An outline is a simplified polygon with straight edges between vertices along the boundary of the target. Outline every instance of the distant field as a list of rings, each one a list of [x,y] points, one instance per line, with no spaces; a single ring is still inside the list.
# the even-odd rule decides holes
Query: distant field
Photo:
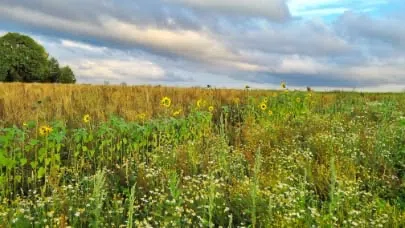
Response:
[[[331,93],[290,91],[282,88],[276,91],[252,90],[229,90],[192,88],[186,89],[145,86],[108,86],[17,84],[0,84],[0,227],[249,227],[405,227],[405,94],[348,93],[338,92]]]

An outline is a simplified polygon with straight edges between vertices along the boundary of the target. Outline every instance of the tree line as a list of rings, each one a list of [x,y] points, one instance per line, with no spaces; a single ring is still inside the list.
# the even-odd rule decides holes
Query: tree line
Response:
[[[8,33],[0,38],[0,82],[33,82],[56,83],[75,83],[76,81],[75,75],[69,66],[65,66],[61,67],[56,59],[49,56],[44,47],[39,44],[30,37],[28,36],[17,33]]]

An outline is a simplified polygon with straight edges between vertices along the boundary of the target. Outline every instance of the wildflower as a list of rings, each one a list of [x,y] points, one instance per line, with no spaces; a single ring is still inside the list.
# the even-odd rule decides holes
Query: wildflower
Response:
[[[45,136],[51,133],[53,130],[50,126],[44,125],[39,128],[39,133],[41,136]]]
[[[208,108],[209,112],[213,112],[214,111],[214,107],[213,106],[209,106]]]
[[[269,116],[272,116],[273,115],[273,111],[271,110],[269,110],[268,113]]]
[[[283,80],[281,83],[281,86],[284,90],[286,88],[286,84]]]
[[[85,123],[89,123],[91,119],[89,114],[87,114],[83,116],[83,122]]]
[[[175,117],[181,114],[182,110],[180,109],[178,110],[174,112],[173,113],[174,118]]]
[[[297,97],[296,100],[297,103],[300,103],[301,102],[301,98]]]
[[[267,105],[265,103],[261,103],[260,106],[259,106],[262,111],[265,111],[267,109]]]
[[[48,218],[49,217],[53,217],[54,213],[54,211],[50,211],[48,212],[47,213]]]
[[[163,107],[169,108],[171,105],[171,100],[170,98],[166,96],[167,97],[163,97],[160,103]]]
[[[206,101],[202,99],[199,99],[197,102],[197,107],[200,108],[205,107],[206,103]]]
[[[268,102],[268,98],[266,96],[263,100],[263,103],[267,103]]]
[[[144,120],[146,118],[146,114],[144,113],[140,113],[142,114],[138,114],[136,117],[141,120]]]

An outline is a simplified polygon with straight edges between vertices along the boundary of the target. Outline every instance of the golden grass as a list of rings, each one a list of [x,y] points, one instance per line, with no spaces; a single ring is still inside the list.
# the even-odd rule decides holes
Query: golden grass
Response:
[[[227,89],[182,88],[155,86],[125,86],[103,85],[71,85],[49,84],[2,83],[0,84],[0,118],[6,123],[20,124],[24,121],[36,119],[37,115],[40,121],[62,120],[69,121],[76,121],[81,119],[84,114],[89,114],[95,120],[106,120],[111,114],[118,115],[129,121],[135,120],[139,114],[144,113],[147,118],[155,116],[161,109],[159,103],[162,97],[167,96],[172,98],[173,108],[188,110],[190,104],[195,104],[198,99],[202,98],[206,100],[211,104],[220,105],[233,102],[235,98],[239,98],[242,102],[248,92],[245,90]],[[248,93],[259,96],[272,94],[272,91],[255,90]]]

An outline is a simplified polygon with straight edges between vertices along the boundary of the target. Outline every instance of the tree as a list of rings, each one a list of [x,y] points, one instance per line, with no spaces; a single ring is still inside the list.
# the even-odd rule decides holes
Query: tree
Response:
[[[75,83],[76,81],[74,74],[70,67],[66,66],[60,69],[60,76],[57,80],[57,82],[62,83]]]
[[[30,37],[16,33],[9,33],[0,38],[0,81],[13,82],[17,81],[24,82],[49,82],[56,83],[54,82],[67,83],[75,83],[76,81],[75,77],[71,69],[67,67],[60,68],[58,61],[54,58],[48,59],[49,55],[41,45],[36,42]]]
[[[43,81],[48,67],[48,55],[43,47],[37,43],[30,37],[16,33],[9,33],[0,38],[0,80],[5,81],[19,81],[30,82]]]
[[[53,83],[57,82],[61,75],[61,70],[58,61],[54,58],[52,57],[48,62],[48,71],[50,71],[46,74],[48,75],[46,80],[47,82],[51,82]]]

